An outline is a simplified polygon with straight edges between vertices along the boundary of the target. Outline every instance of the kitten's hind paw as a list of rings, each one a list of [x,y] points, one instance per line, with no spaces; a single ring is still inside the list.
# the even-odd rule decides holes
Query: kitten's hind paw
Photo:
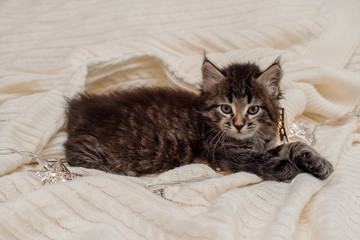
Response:
[[[315,150],[311,149],[306,149],[308,150],[305,150],[300,154],[296,157],[296,162],[299,168],[308,173],[322,180],[323,180],[329,177],[333,171],[333,167],[331,163],[324,158],[319,155]]]

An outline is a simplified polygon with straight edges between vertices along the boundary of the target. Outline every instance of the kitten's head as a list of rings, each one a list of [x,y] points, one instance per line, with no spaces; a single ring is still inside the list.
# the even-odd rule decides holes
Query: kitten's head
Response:
[[[202,68],[203,79],[202,94],[204,105],[201,112],[207,122],[212,128],[217,129],[223,132],[229,137],[235,139],[242,140],[254,137],[270,140],[275,137],[279,118],[279,106],[278,101],[281,97],[279,85],[282,76],[282,72],[278,59],[264,71],[261,71],[257,65],[249,63],[243,64],[232,64],[222,69],[217,68],[215,65],[205,58]]]

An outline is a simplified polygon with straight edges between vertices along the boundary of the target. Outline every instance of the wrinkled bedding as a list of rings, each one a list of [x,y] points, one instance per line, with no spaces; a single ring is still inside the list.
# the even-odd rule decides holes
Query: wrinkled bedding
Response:
[[[66,99],[84,91],[100,93],[140,86],[176,86],[197,92],[201,80],[200,68],[205,50],[208,58],[220,66],[236,61],[257,62],[263,69],[280,56],[284,75],[281,86],[285,98],[280,101],[285,110],[287,125],[296,120],[304,121],[311,127],[320,122],[352,112],[359,100],[360,92],[360,5],[358,1],[245,0],[237,1],[142,1],[103,1],[99,0],[83,1],[5,1],[0,2],[0,147],[30,151],[47,159],[59,159],[64,157]],[[16,154],[0,155],[0,239],[360,239],[360,132],[357,118],[349,118],[343,121],[319,127],[316,132],[316,149],[334,165],[335,171],[329,179],[321,181],[308,174],[301,174],[289,183],[263,181],[255,175],[241,172],[223,176],[202,163],[187,165],[161,174],[137,178],[110,174],[97,170],[69,167],[69,171],[84,175],[73,180],[45,186],[27,170],[41,168],[33,158]]]

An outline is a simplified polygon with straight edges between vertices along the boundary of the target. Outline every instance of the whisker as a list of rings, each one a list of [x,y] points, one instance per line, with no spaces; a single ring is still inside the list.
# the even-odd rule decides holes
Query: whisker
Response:
[[[206,149],[205,149],[207,153],[208,156],[209,154],[211,149],[210,149],[212,146],[214,141],[218,141],[216,140],[222,133],[222,132],[216,129],[214,129],[210,135],[208,137],[206,141]],[[210,136],[211,138],[210,142],[209,143]],[[216,134],[215,135],[215,136],[212,135]],[[213,153],[215,151],[214,149]]]
[[[218,139],[216,141],[214,145],[212,156],[214,160],[216,148],[220,145],[218,144],[224,145],[220,143],[223,142],[223,137],[224,139],[225,132],[219,132],[222,134],[218,135]]]

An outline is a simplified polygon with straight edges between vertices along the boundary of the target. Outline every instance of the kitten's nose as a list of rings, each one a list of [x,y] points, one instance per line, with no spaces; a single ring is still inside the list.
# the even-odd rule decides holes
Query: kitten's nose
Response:
[[[243,125],[235,125],[234,123],[234,127],[239,131],[245,126]]]
[[[242,116],[235,116],[233,120],[233,126],[239,131],[244,127],[245,123],[245,121],[240,117]]]

